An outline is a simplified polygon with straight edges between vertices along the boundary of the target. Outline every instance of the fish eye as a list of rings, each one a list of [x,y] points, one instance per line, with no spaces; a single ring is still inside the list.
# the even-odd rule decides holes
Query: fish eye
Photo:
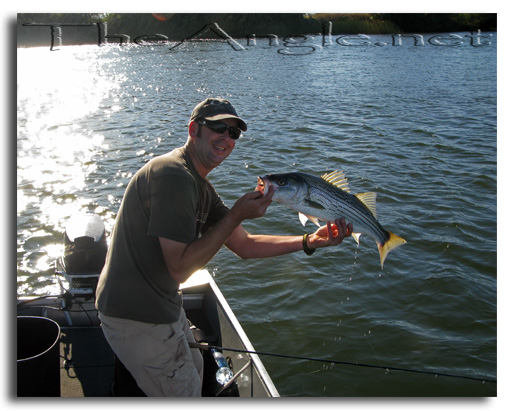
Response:
[[[277,183],[281,186],[284,186],[286,184],[285,180],[282,179],[278,179]]]

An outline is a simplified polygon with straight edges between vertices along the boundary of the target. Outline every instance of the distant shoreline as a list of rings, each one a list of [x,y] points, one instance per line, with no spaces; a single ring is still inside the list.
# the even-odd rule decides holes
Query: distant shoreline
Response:
[[[116,36],[126,36],[125,40],[133,41],[138,38],[157,34],[171,41],[181,41],[189,38],[202,28],[214,22],[232,39],[262,38],[273,35],[281,38],[306,35],[331,35],[335,36],[357,34],[373,35],[378,34],[391,35],[413,33],[419,34],[448,32],[496,31],[496,14],[457,13],[447,14],[371,14],[303,14],[299,13],[281,14],[192,14],[188,13],[174,14],[124,14],[34,13],[22,13],[17,15],[17,47],[28,47],[49,46],[52,37],[60,36],[62,45],[75,45],[98,44],[101,36],[109,37],[109,42],[122,41]],[[219,34],[206,29],[201,35],[194,38],[205,39],[220,38]],[[105,32],[101,33],[100,24],[105,25]]]

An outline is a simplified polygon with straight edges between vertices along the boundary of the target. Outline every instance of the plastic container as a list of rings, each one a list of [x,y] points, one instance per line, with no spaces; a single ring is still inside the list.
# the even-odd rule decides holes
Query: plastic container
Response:
[[[219,384],[223,386],[227,384],[229,380],[233,377],[233,373],[228,365],[227,361],[221,352],[213,349],[212,352],[214,358],[218,367],[218,371],[216,373],[216,379]]]

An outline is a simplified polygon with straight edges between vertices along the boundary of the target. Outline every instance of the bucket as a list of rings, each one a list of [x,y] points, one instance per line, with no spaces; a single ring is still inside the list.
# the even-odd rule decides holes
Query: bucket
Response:
[[[25,316],[17,316],[17,397],[60,397],[60,366],[59,349],[60,327],[55,321],[43,317]]]

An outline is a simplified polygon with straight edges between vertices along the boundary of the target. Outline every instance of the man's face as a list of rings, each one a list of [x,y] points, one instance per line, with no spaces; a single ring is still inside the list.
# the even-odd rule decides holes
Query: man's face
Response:
[[[236,141],[229,136],[228,128],[222,133],[218,133],[205,126],[197,123],[197,129],[195,141],[196,150],[203,163],[209,168],[213,168],[219,165],[226,158],[227,158],[235,147]],[[237,127],[237,121],[234,119],[224,119],[217,121],[233,127]]]

